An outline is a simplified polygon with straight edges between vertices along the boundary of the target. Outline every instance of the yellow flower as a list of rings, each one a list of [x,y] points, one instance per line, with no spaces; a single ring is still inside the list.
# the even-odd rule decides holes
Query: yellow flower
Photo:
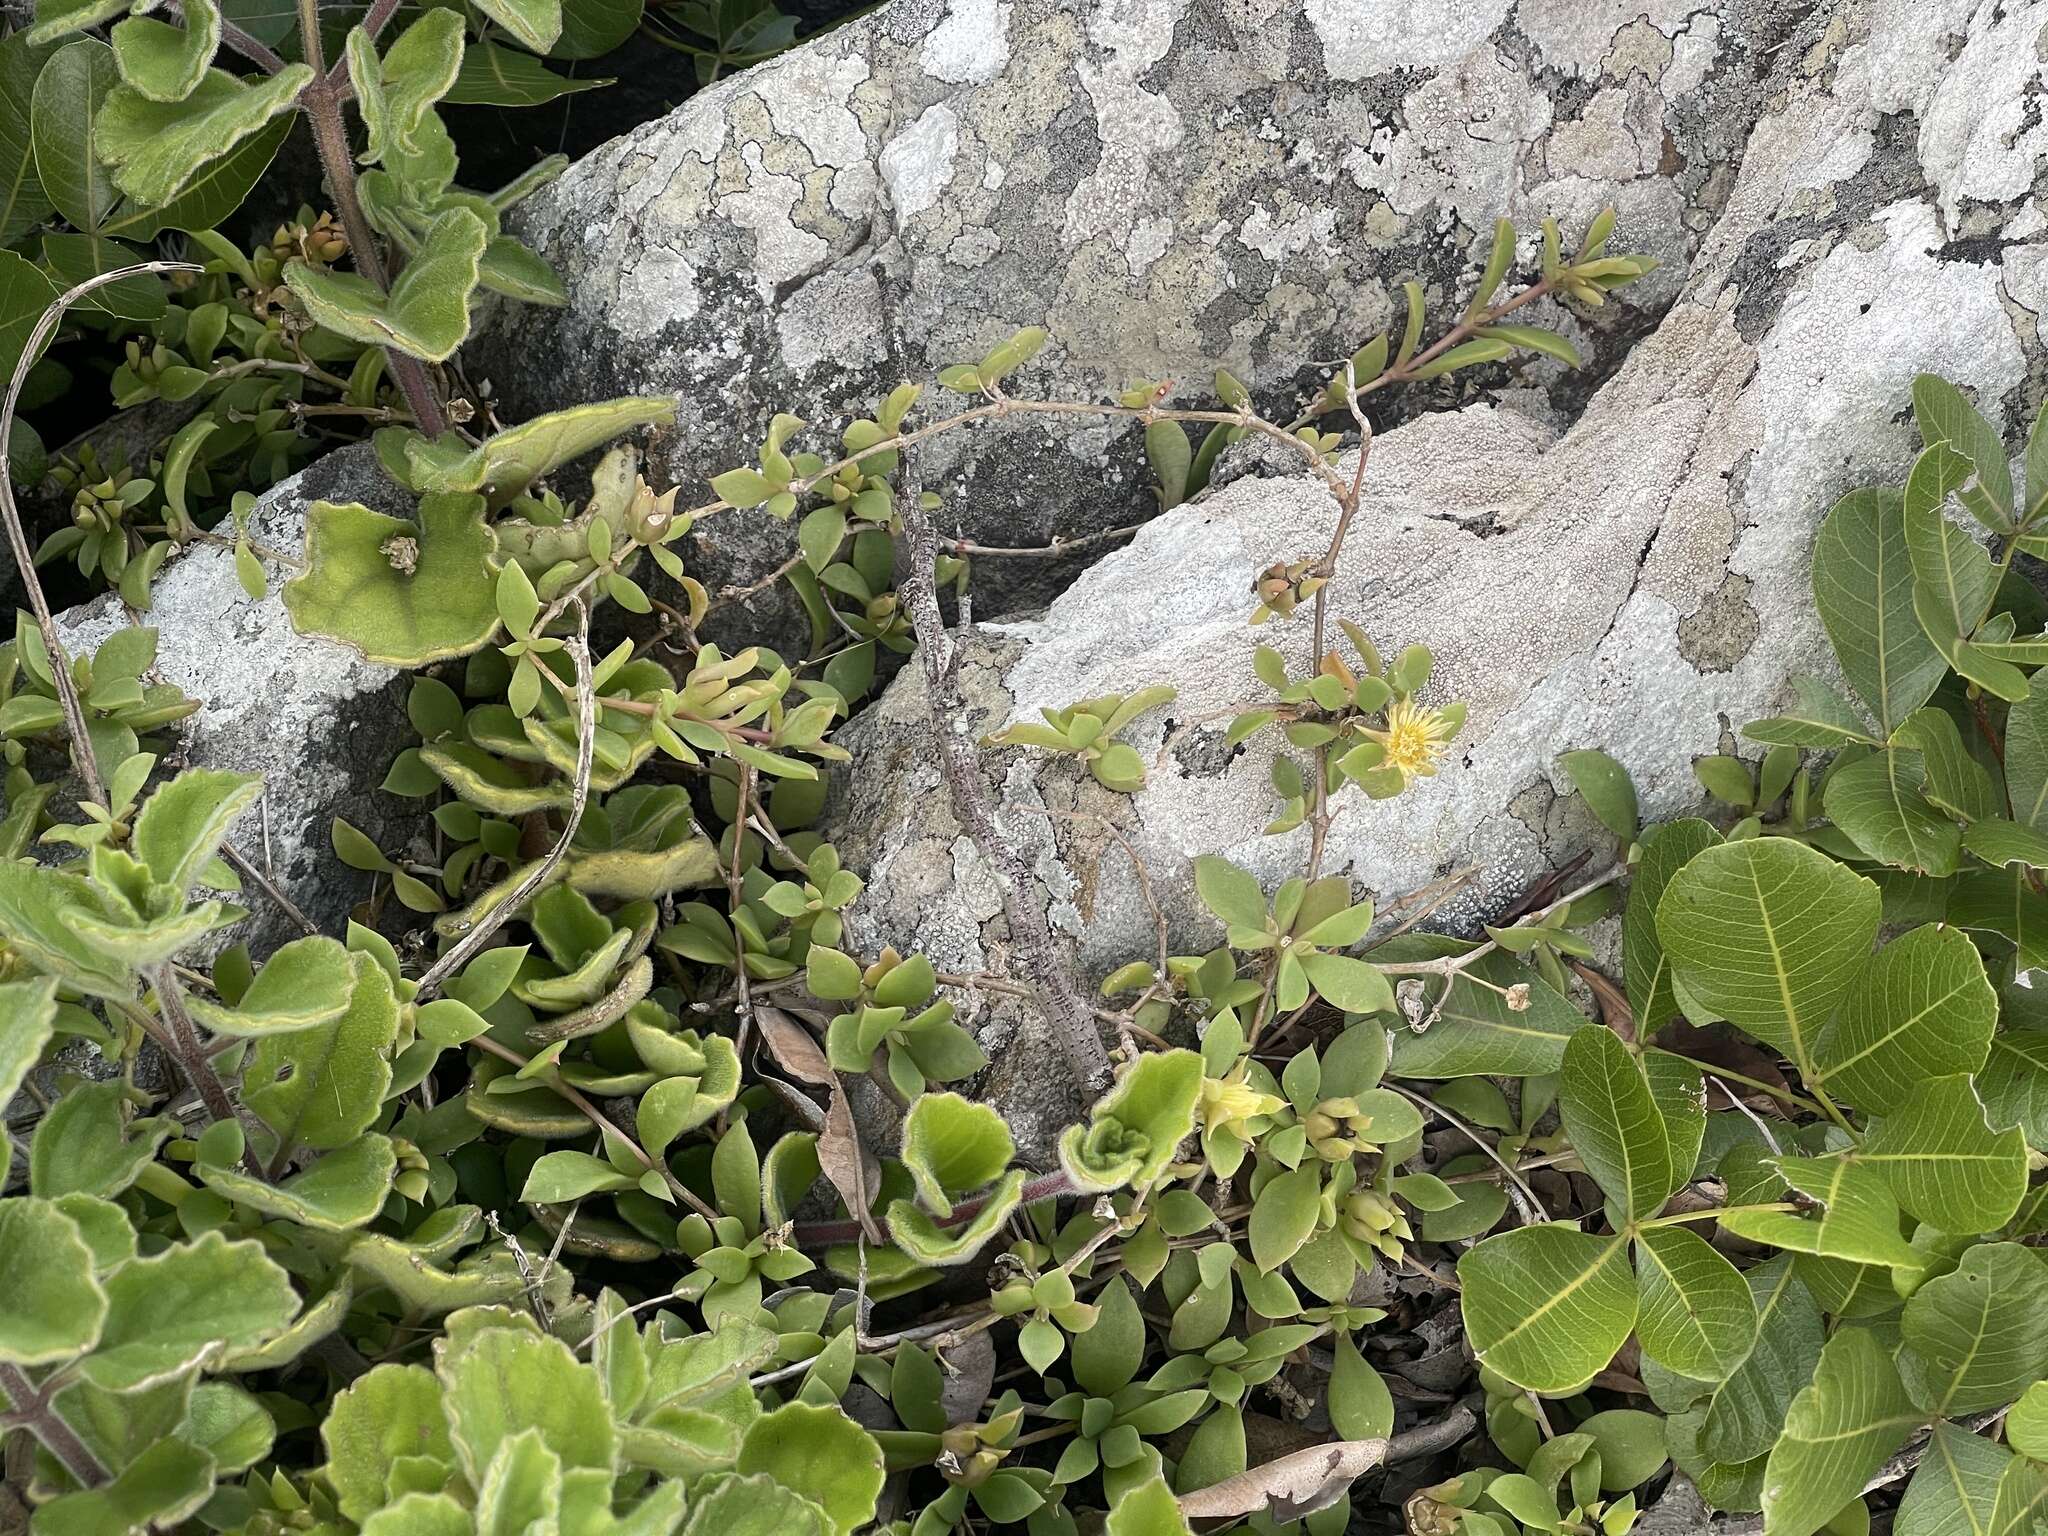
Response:
[[[1461,722],[1451,718],[1442,710],[1421,708],[1410,698],[1401,698],[1388,708],[1386,729],[1366,733],[1383,744],[1385,765],[1397,769],[1405,780],[1434,775],[1445,746],[1456,734]]]
[[[1228,1079],[1205,1078],[1202,1085],[1201,1114],[1204,1130],[1212,1133],[1224,1129],[1236,1130],[1253,1117],[1275,1113],[1284,1107],[1284,1101],[1276,1096],[1259,1091],[1238,1078],[1235,1073]]]

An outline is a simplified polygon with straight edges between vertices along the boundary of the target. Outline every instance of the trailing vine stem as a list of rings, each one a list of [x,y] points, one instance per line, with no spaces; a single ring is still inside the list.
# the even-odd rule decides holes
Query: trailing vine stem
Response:
[[[103,810],[112,809],[90,740],[83,706],[46,596],[41,585],[14,493],[10,450],[20,394],[31,369],[68,308],[88,292],[130,276],[204,270],[190,262],[152,261],[126,266],[92,277],[66,290],[46,307],[22,348],[0,408],[0,519],[4,519],[8,541],[38,625],[69,737],[70,753],[91,800]]]
[[[578,746],[571,801],[561,831],[550,850],[503,900],[494,905],[420,980],[415,999],[426,1001],[540,890],[566,855],[580,825],[589,799],[594,753],[596,707],[589,647],[589,604],[577,596],[578,634],[566,645],[577,672]]]
[[[1031,874],[998,826],[957,682],[966,644],[947,636],[936,593],[937,534],[922,502],[918,476],[906,467],[895,499],[908,544],[908,570],[900,586],[915,631],[927,689],[927,704],[942,768],[956,813],[998,881],[1019,966],[1032,984],[1035,1001],[1055,1033],[1078,1087],[1097,1094],[1111,1081],[1110,1063],[1090,1007],[1079,995],[1057,947],[1043,907],[1029,899]],[[971,626],[971,607],[962,597],[962,630]]]
[[[320,37],[317,0],[298,0],[298,18],[305,58],[315,73],[297,98],[309,121],[324,175],[346,233],[356,270],[388,294],[392,283],[358,193],[353,157],[342,109],[346,62],[337,60],[334,76],[327,71]],[[386,345],[387,362],[420,431],[432,439],[447,430],[447,420],[439,396],[420,361],[400,348]]]

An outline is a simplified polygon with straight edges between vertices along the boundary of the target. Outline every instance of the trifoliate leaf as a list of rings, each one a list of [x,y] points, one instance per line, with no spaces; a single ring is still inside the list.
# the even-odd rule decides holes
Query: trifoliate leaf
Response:
[[[1541,1393],[1560,1395],[1576,1391],[1609,1363],[1637,1323],[1637,1293],[1625,1236],[1597,1236],[1552,1223],[1520,1228],[1489,1238],[1466,1253],[1458,1263],[1466,1328],[1474,1351],[1485,1366],[1515,1384]]]
[[[1976,948],[1959,929],[1929,925],[1910,932],[1886,946],[1860,969],[1846,992],[1839,1011],[1814,1044],[1815,1071],[1809,1080],[1872,1114],[1884,1115],[1906,1103],[1930,1078],[1971,1073],[1983,1066],[1997,1022],[1997,1001]]]
[[[1732,1264],[1701,1237],[1679,1225],[1645,1230],[1637,1235],[1639,1310],[1637,1329],[1645,1354],[1667,1368],[1694,1380],[1721,1381],[1741,1364],[1756,1342],[1757,1314],[1748,1283]]]
[[[1994,1231],[2012,1217],[2027,1186],[2027,1149],[2019,1129],[1992,1130],[1970,1076],[1959,1074],[1927,1080],[1893,1112],[1878,1120],[1853,1158],[1859,1165],[1882,1174],[1905,1211],[1943,1231],[1964,1234]]]
[[[1782,1435],[1770,1453],[1765,1473],[1762,1500],[1766,1523],[1775,1536],[1811,1536],[1861,1492],[1864,1482],[1921,1424],[1888,1353],[1868,1329],[1845,1326],[1824,1346],[1813,1380],[1792,1402]]]
[[[1657,930],[1679,985],[1705,1007],[1788,1054],[1805,1074],[1813,1072],[1813,1046],[1857,972],[1869,962],[1879,922],[1880,899],[1877,886],[1821,853],[1783,838],[1756,838],[1705,849],[1672,876],[1658,905]]]

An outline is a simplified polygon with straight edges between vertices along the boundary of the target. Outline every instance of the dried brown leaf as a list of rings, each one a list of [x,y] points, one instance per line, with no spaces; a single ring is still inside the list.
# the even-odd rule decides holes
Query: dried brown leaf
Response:
[[[797,1020],[779,1008],[757,1004],[753,1012],[761,1034],[777,1064],[784,1072],[802,1082],[818,1086],[830,1085],[834,1080],[833,1072],[822,1049],[809,1031]]]
[[[1383,1462],[1390,1442],[1383,1438],[1336,1442],[1312,1447],[1261,1465],[1212,1486],[1180,1497],[1177,1501],[1182,1515],[1189,1520],[1237,1518],[1264,1511],[1276,1522],[1293,1521],[1327,1506],[1343,1495],[1355,1479]]]
[[[872,1152],[862,1143],[841,1076],[832,1072],[830,1103],[817,1148],[821,1168],[871,1242],[880,1245],[886,1241],[870,1209],[879,1180],[879,1165]]]

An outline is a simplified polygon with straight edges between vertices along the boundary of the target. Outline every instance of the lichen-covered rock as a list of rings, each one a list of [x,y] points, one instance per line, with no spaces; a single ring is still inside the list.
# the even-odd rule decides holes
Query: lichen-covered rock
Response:
[[[2048,231],[2038,199],[2048,134],[2021,105],[2042,79],[2033,41],[2048,22],[2048,5],[1880,3],[1818,10],[1781,58],[1772,108],[1750,133],[1679,300],[1563,432],[1525,413],[1485,404],[1412,422],[1375,441],[1363,509],[1328,597],[1330,614],[1359,622],[1386,650],[1421,641],[1438,657],[1432,695],[1469,700],[1469,724],[1438,777],[1387,803],[1344,792],[1326,863],[1384,901],[1471,866],[1474,874],[1439,921],[1475,923],[1571,855],[1607,842],[1554,766],[1561,751],[1599,745],[1628,765],[1651,818],[1696,804],[1695,758],[1736,748],[1740,726],[1785,704],[1788,674],[1832,668],[1808,590],[1811,537],[1832,502],[1855,486],[1900,481],[1919,442],[1908,409],[1912,376],[1930,370],[1965,386],[1994,421],[2031,421],[2048,375],[2038,329]],[[1020,751],[990,758],[1012,833],[1036,849],[1043,901],[1091,975],[1154,952],[1153,924],[1122,846],[1084,813],[1110,817],[1144,861],[1182,946],[1207,940],[1189,876],[1193,855],[1220,851],[1273,882],[1301,869],[1307,831],[1270,837],[1272,732],[1234,754],[1221,748],[1227,715],[1266,696],[1250,665],[1255,643],[1276,643],[1302,671],[1308,617],[1247,628],[1253,573],[1275,560],[1313,558],[1328,542],[1336,507],[1312,480],[1256,472],[1167,515],[1085,573],[1039,620],[991,627],[975,693],[982,730],[1090,695],[1172,682],[1181,696],[1125,733],[1148,759],[1168,747],[1142,793],[1111,796],[1063,762]],[[1003,921],[928,769],[914,668],[839,736],[857,761],[831,827],[847,863],[870,874],[855,933],[931,946],[958,970],[1003,971]]]
[[[899,381],[978,357],[1020,325],[1045,325],[1053,343],[1023,385],[1097,397],[1140,378],[1178,378],[1203,395],[1216,366],[1230,367],[1272,408],[1285,408],[1400,312],[1402,279],[1416,278],[1443,309],[1500,215],[1530,231],[1548,214],[1579,230],[1603,204],[1620,209],[1619,243],[1667,263],[1591,328],[1553,312],[1603,373],[1674,294],[1729,191],[1772,55],[1806,7],[1791,0],[1731,0],[1712,8],[1661,0],[1309,0],[893,0],[868,16],[717,86],[587,158],[518,211],[516,225],[566,277],[566,310],[505,309],[469,355],[515,418],[573,399],[645,390],[675,393],[681,414],[653,454],[654,470],[690,487],[752,456],[772,412],[788,410],[832,429]],[[1016,546],[1131,523],[1152,509],[1135,430],[1060,422],[962,432],[923,449],[926,485],[947,495],[943,524],[986,542]],[[794,530],[753,513],[719,519],[697,565],[713,587],[770,569],[794,549]],[[982,572],[984,615],[1045,601],[1072,572],[1027,560]],[[1570,412],[1589,386],[1540,361],[1509,386],[1534,410]]]
[[[157,673],[204,705],[178,729],[173,756],[158,772],[179,766],[199,766],[262,774],[266,794],[231,834],[240,850],[268,873],[322,931],[340,934],[352,906],[368,895],[370,877],[342,865],[332,852],[329,826],[336,815],[352,821],[388,850],[403,846],[414,829],[413,803],[377,791],[399,748],[411,741],[401,674],[331,642],[295,633],[275,589],[291,572],[272,568],[272,594],[254,603],[240,586],[228,548],[197,544],[165,566],[153,585],[153,606],[141,621],[159,628]],[[355,501],[397,515],[411,512],[411,499],[381,473],[365,444],[325,457],[264,495],[252,520],[251,537],[268,548],[295,553],[301,544],[305,506],[315,500]],[[93,649],[130,620],[116,594],[58,616],[61,638],[72,652]],[[301,930],[259,890],[246,883],[242,899],[252,916],[232,933],[260,956]]]

